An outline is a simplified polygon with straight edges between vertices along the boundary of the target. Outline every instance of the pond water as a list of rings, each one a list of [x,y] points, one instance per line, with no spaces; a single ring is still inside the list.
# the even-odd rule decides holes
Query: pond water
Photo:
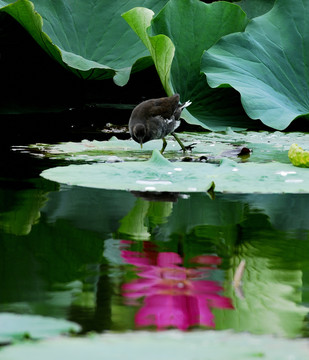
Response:
[[[8,151],[2,155],[7,159],[0,176],[0,312],[12,312],[22,314],[36,314],[71,320],[81,325],[84,333],[92,331],[158,329],[174,327],[184,330],[195,328],[204,329],[231,329],[237,332],[246,331],[256,334],[274,334],[290,337],[308,336],[309,286],[309,195],[280,194],[276,195],[236,195],[216,193],[213,199],[207,193],[149,194],[101,190],[59,184],[43,179],[38,175],[46,168],[62,165],[61,161],[36,157],[27,153]]]

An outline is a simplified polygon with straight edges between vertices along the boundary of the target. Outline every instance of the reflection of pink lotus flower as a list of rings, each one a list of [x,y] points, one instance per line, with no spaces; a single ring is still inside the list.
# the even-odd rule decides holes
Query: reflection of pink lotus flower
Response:
[[[233,308],[229,298],[223,297],[217,293],[223,289],[216,282],[203,279],[211,267],[198,269],[181,267],[182,259],[178,254],[169,252],[161,253],[157,254],[155,262],[153,255],[150,259],[137,252],[125,251],[122,252],[123,257],[127,262],[137,266],[139,278],[123,286],[124,294],[127,298],[134,299],[144,297],[144,306],[137,312],[135,321],[138,326],[156,325],[158,329],[173,326],[185,331],[188,327],[199,324],[207,326],[214,327],[214,316],[211,312],[210,308]],[[212,264],[216,265],[220,263],[220,258],[213,256],[201,256],[194,259],[195,263],[199,262],[205,265],[206,261],[208,265]]]

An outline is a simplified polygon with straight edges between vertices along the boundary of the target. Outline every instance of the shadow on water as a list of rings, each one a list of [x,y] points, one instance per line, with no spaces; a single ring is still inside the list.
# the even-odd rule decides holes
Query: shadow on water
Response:
[[[37,176],[45,163],[35,159],[35,176],[17,180],[16,176],[2,178],[0,187],[0,311],[45,315],[69,319],[81,324],[84,332],[111,330],[178,328],[184,330],[197,327],[246,331],[259,334],[268,333],[291,337],[308,335],[309,275],[309,236],[309,195],[282,194],[278,195],[239,195],[217,194],[213,200],[205,193],[184,194],[147,194],[102,190],[54,184]],[[235,277],[241,263],[245,265],[240,279]],[[26,155],[19,154],[25,162]]]

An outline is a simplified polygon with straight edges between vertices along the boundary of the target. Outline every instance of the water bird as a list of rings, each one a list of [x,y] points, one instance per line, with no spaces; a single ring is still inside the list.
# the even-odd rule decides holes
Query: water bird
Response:
[[[184,152],[188,149],[183,144],[174,131],[180,124],[180,117],[182,110],[190,105],[192,101],[187,101],[183,104],[179,104],[180,98],[179,93],[172,96],[146,100],[136,106],[133,110],[129,120],[129,131],[132,138],[141,145],[142,149],[143,144],[151,140],[158,139],[163,139],[163,146],[161,150],[162,155],[167,145],[165,137],[170,134],[174,137]]]

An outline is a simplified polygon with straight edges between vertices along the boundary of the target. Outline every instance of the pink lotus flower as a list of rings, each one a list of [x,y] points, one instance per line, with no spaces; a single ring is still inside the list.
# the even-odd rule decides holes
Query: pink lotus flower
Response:
[[[155,325],[159,330],[168,327],[176,327],[182,330],[187,330],[190,326],[199,325],[204,325],[210,327],[215,327],[214,316],[211,311],[211,308],[233,308],[231,300],[218,294],[223,289],[214,281],[204,279],[214,267],[186,268],[182,266],[182,259],[178,254],[171,252],[166,252],[158,253],[155,258],[152,251],[150,258],[146,257],[147,253],[141,253],[124,250],[122,253],[123,258],[129,263],[137,266],[137,273],[140,278],[134,280],[129,283],[123,285],[124,296],[129,300],[144,298],[144,303],[140,310],[136,313],[135,322],[137,326],[144,326]],[[193,262],[205,265],[216,265],[221,263],[221,259],[216,256],[200,256],[193,259]]]

